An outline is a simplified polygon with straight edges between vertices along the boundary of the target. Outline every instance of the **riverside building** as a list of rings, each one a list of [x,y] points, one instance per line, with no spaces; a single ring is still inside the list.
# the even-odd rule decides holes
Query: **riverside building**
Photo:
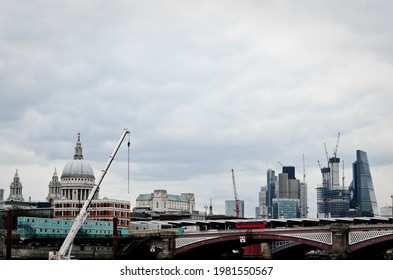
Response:
[[[168,194],[166,190],[160,189],[156,189],[153,193],[147,194],[141,194],[137,197],[136,202],[136,210],[140,211],[141,210],[157,212],[165,213],[166,212],[184,212],[193,213],[195,210],[195,197],[193,193],[183,193],[179,195]]]

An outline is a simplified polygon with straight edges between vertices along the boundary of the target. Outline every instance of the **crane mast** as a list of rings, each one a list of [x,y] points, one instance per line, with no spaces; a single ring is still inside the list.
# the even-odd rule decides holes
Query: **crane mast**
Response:
[[[340,132],[339,131],[337,138],[337,140],[334,152],[334,158],[338,157],[337,156],[338,147],[339,143],[340,136]]]
[[[234,171],[233,169],[231,170],[232,174],[232,178],[233,186],[235,201],[235,209],[236,217],[239,217],[240,211],[240,207],[239,203],[240,204],[237,193],[235,178]]]
[[[88,215],[88,211],[87,210],[94,196],[99,189],[100,185],[104,178],[114,158],[126,135],[130,133],[130,129],[124,129],[124,130],[115,148],[109,158],[105,167],[102,171],[101,175],[97,184],[93,188],[84,204],[79,213],[75,219],[73,224],[70,230],[58,252],[57,251],[54,255],[51,251],[49,254],[49,259],[56,260],[68,260],[72,257],[70,256],[74,239],[85,221]],[[128,146],[129,148],[129,141]]]

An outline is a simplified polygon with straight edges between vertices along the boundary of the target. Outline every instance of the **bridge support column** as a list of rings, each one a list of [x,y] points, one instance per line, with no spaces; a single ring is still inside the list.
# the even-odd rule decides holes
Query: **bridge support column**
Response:
[[[6,245],[6,259],[9,260],[11,259],[11,253],[12,239],[13,221],[13,213],[11,209],[9,211],[8,209],[7,220],[7,226]]]
[[[270,244],[268,243],[263,243],[261,244],[262,252],[262,256],[266,259],[272,259],[272,256],[270,248]]]
[[[171,259],[174,257],[175,253],[175,234],[173,233],[164,233],[166,234],[161,233],[161,237],[163,242],[163,250],[157,255],[157,259]]]
[[[348,244],[349,228],[348,224],[340,223],[334,223],[330,225],[330,230],[332,234],[332,248],[328,254],[328,258],[331,259],[346,259],[349,257]]]

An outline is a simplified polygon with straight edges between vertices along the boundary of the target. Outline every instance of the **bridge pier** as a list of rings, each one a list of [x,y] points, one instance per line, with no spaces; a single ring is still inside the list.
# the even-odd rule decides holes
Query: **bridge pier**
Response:
[[[349,238],[348,239],[349,233],[349,225],[344,223],[334,223],[330,225],[330,230],[332,234],[332,248],[328,253],[328,258],[337,260],[344,259],[348,259],[350,254],[349,251],[349,246],[348,242]]]
[[[172,232],[164,232],[166,233],[161,233],[161,238],[163,242],[163,248],[161,252],[157,254],[157,259],[171,259],[174,257],[176,248],[175,243],[175,238],[176,234]]]
[[[270,244],[268,243],[263,243],[261,244],[262,250],[262,255],[264,259],[272,259],[272,256],[270,248]]]

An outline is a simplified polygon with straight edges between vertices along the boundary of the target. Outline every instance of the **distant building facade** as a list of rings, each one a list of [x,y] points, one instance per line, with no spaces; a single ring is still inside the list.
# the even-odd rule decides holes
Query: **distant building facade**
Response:
[[[4,196],[5,190],[0,188],[0,203],[4,202]]]
[[[307,193],[308,193],[307,187],[307,183],[305,182],[301,182],[300,185],[300,218],[308,218],[308,197]]]
[[[275,176],[275,171],[271,169],[268,169],[267,172],[267,192],[266,197],[267,215],[268,217],[272,217],[273,198],[275,198],[277,197],[278,183],[278,179],[276,175]]]
[[[380,207],[380,216],[383,217],[393,217],[393,213],[392,206],[382,206],[384,207]]]
[[[113,218],[117,218],[118,222],[118,227],[123,228],[128,227],[130,223],[131,213],[131,206],[130,202],[121,200],[112,199],[104,198],[105,199],[92,200],[90,205],[87,211],[88,213],[88,220],[106,221],[109,222],[113,221]],[[53,204],[54,206],[54,218],[58,219],[62,219],[73,220],[79,213],[81,208],[83,207],[84,201],[70,200],[55,200]]]
[[[166,190],[160,189],[156,189],[153,193],[147,194],[141,194],[137,197],[136,202],[136,209],[143,209],[147,211],[164,212],[184,212],[193,213],[195,210],[195,197],[193,193],[183,193],[179,195],[168,194]]]
[[[255,217],[258,218],[269,218],[269,216],[267,204],[267,194],[268,196],[267,188],[266,186],[262,186],[259,193],[259,204],[256,208]]]
[[[298,199],[284,198],[276,198],[274,199],[273,200],[273,214],[272,218],[275,219],[288,219],[299,218],[300,214],[300,200]]]
[[[236,201],[234,200],[226,200],[225,203],[225,215],[229,217],[236,217]],[[244,202],[243,200],[239,200],[239,218],[244,218]]]
[[[292,211],[281,211],[281,216],[288,219],[287,214],[291,217],[296,214],[295,218],[307,218],[308,214],[307,189],[307,184],[305,181],[305,174],[303,182],[297,179],[295,175],[295,166],[282,166],[282,173],[276,175],[274,170],[270,169],[267,170],[267,182],[266,186],[262,187],[259,193],[259,205],[255,208],[256,218],[260,217],[267,218],[279,217],[278,208],[282,209],[287,208],[291,205],[296,209]]]
[[[300,180],[296,179],[295,174],[295,167],[291,166],[283,166],[282,173],[278,174],[278,195],[273,201],[273,209],[272,218],[300,218]]]

